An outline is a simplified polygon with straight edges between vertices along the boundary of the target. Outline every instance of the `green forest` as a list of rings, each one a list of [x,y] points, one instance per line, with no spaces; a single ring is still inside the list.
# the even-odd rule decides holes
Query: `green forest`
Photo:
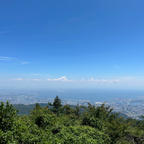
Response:
[[[62,105],[61,99],[57,96],[53,103],[49,103],[45,106],[41,106],[40,104],[35,104],[35,105],[29,114],[25,115],[20,115],[15,107],[8,102],[6,103],[1,102],[0,107],[0,144],[144,144],[144,118],[142,115],[141,120],[137,120],[123,117],[118,113],[113,112],[112,108],[104,104],[100,106],[91,105],[89,102],[87,106],[82,106],[78,105],[73,107],[69,105]]]

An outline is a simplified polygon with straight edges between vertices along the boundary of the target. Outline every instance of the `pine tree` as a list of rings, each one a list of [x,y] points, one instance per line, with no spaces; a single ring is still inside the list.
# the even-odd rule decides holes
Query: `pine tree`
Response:
[[[53,112],[57,113],[61,111],[60,110],[62,106],[61,101],[57,95],[55,99],[54,98],[53,107]]]

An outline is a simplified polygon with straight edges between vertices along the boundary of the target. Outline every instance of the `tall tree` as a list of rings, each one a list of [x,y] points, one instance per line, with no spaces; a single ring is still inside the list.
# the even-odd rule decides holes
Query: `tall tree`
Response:
[[[58,96],[56,96],[53,103],[53,111],[56,113],[58,113],[60,110],[62,106],[61,101]]]
[[[12,126],[13,127],[15,119],[16,119],[17,113],[16,115],[16,110],[11,104],[10,105],[8,101],[5,105],[3,102],[1,102],[0,107],[0,130],[1,130],[5,132],[9,130],[11,130]]]

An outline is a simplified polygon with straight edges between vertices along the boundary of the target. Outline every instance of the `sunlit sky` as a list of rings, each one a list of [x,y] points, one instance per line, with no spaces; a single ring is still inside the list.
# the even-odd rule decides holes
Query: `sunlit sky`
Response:
[[[39,87],[52,88],[58,87],[65,88],[81,87],[104,88],[129,88],[144,89],[144,7],[144,0],[135,1],[137,0],[90,0],[54,0],[50,1],[46,0],[2,0],[0,3],[0,88],[15,87],[35,88]]]

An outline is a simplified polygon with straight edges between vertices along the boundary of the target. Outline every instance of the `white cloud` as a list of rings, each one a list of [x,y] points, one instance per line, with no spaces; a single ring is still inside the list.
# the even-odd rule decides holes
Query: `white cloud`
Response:
[[[40,78],[36,77],[30,78],[15,78],[11,80],[23,81],[21,80],[28,81],[36,81],[47,82],[45,81],[52,82],[66,82],[81,83],[98,84],[102,85],[100,84],[105,85],[106,83],[106,85],[108,84],[112,85],[110,84],[116,84],[124,82],[128,82],[132,80],[133,79],[123,79],[125,78],[121,79],[123,78],[115,79],[96,79],[92,77],[88,79],[84,79],[78,80],[79,79],[75,80],[73,79],[69,79],[65,76],[61,76],[63,77],[53,78],[47,78],[49,79],[45,78]],[[40,74],[32,74],[36,76]]]
[[[97,79],[91,78],[87,81],[91,82],[102,83],[117,83],[121,81],[118,79]]]
[[[30,78],[32,79],[26,78],[14,78],[10,80],[19,81],[41,81],[43,79],[35,78]]]
[[[48,81],[71,81],[69,80],[68,80],[66,76],[62,76],[62,77],[52,79],[48,79]]]
[[[10,84],[17,84],[17,86],[19,86],[18,84],[24,85],[27,86],[32,84],[36,84],[40,86],[44,86],[57,87],[57,86],[62,87],[76,87],[87,88],[85,87],[94,88],[124,88],[122,89],[132,88],[143,89],[144,85],[144,77],[127,77],[109,78],[92,78],[94,77],[87,79],[69,79],[65,76],[60,77],[56,78],[51,78],[47,79],[46,77],[41,78],[33,77],[24,77],[24,78],[20,76],[19,77],[10,79],[7,80],[9,81],[4,80],[8,83],[8,81],[13,83]]]
[[[35,79],[37,78],[33,79],[30,80],[34,81],[41,81],[41,79]]]
[[[69,82],[67,81],[72,82],[77,82],[75,83],[80,82],[84,82],[85,83],[90,82],[98,84],[115,84],[120,82],[120,80],[118,79],[94,79],[93,77],[89,79],[85,80],[87,79],[77,80],[69,80],[66,76],[62,76],[62,77],[50,79],[46,79],[49,81],[60,81]]]
[[[0,61],[4,61],[11,60],[13,58],[7,57],[0,56]]]
[[[1,56],[0,57],[0,61],[13,61],[20,64],[25,65],[31,63],[27,61],[22,61],[17,58],[13,57]]]
[[[24,61],[20,63],[23,65],[29,64],[29,62],[28,61]]]
[[[14,79],[11,80],[20,81],[25,80],[22,78],[18,78]]]

